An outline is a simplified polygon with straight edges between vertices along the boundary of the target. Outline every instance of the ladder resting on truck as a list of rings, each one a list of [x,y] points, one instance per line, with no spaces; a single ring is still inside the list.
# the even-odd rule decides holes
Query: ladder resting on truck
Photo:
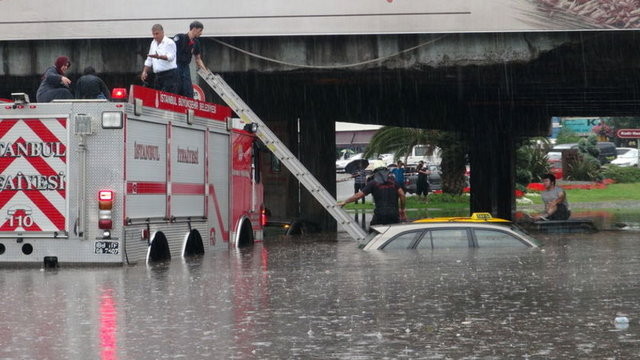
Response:
[[[214,74],[205,69],[199,69],[198,73],[207,83],[240,118],[246,124],[254,123],[258,125],[256,135],[288,169],[296,178],[351,236],[355,241],[361,241],[365,239],[366,233],[341,207],[336,204],[336,200],[308,170],[275,135],[222,78],[220,75]]]

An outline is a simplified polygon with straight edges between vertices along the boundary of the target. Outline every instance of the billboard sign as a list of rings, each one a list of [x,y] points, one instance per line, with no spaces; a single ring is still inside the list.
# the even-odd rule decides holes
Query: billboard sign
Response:
[[[0,40],[132,38],[150,38],[150,27],[158,22],[163,25],[167,34],[186,32],[191,21],[196,19],[204,23],[206,36],[261,36],[429,33],[491,32],[505,32],[640,29],[640,18],[625,1],[511,0],[398,0],[238,0],[234,1],[206,0],[189,1],[189,5],[171,0],[155,0],[152,7],[148,1],[113,0],[100,2],[81,0],[64,0],[64,6],[52,6],[50,0],[0,0]]]
[[[588,118],[562,118],[561,122],[563,127],[575,133],[580,136],[586,136],[592,133],[592,128],[595,126],[600,124],[601,120],[597,117],[590,117]]]

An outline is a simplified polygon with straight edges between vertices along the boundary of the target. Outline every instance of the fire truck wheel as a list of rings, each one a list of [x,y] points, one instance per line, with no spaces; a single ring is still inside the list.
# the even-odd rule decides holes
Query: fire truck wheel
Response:
[[[198,230],[192,229],[187,239],[183,256],[186,257],[192,256],[203,255],[205,251],[203,245],[202,238]]]
[[[238,244],[238,248],[252,246],[254,242],[253,231],[251,227],[251,225],[249,221],[244,221],[241,228],[239,235]]]
[[[168,242],[165,236],[162,232],[156,232],[150,244],[148,252],[147,261],[150,262],[163,261],[170,260],[171,258]]]

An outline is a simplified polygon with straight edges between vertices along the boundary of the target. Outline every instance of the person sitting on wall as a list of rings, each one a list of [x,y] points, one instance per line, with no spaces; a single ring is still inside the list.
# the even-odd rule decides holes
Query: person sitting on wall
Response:
[[[567,201],[566,194],[562,188],[556,186],[556,177],[552,174],[545,174],[542,179],[545,190],[540,194],[545,205],[545,212],[533,217],[534,220],[566,220],[569,218],[571,213],[569,209],[569,205]]]

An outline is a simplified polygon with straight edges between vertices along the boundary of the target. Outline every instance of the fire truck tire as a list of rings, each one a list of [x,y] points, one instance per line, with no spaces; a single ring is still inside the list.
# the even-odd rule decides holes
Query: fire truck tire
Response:
[[[183,256],[186,257],[201,255],[203,255],[205,252],[201,236],[198,230],[194,229],[189,233],[189,235],[186,242]]]
[[[171,258],[170,250],[166,236],[161,232],[156,232],[154,235],[149,247],[147,258],[147,262],[153,262],[170,260]]]
[[[247,221],[243,221],[239,234],[237,247],[239,248],[252,246],[254,242],[254,240],[253,231],[251,226],[250,221],[246,220]]]

